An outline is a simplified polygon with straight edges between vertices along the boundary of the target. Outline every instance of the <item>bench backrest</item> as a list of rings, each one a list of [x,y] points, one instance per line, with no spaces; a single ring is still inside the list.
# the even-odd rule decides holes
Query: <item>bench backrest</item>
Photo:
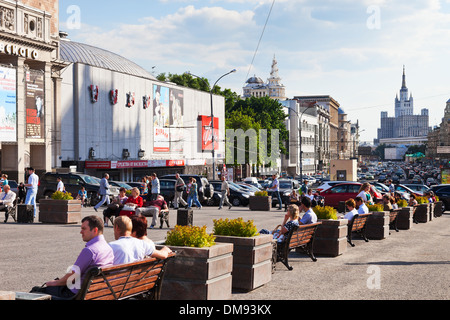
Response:
[[[354,216],[351,222],[351,228],[348,228],[353,232],[358,231],[363,229],[364,228],[368,218],[372,213],[369,213],[365,214],[358,214]]]
[[[149,294],[149,299],[159,300],[160,291],[167,261],[175,256],[175,253],[171,253],[168,259],[163,260],[152,258],[147,259],[137,262],[104,268],[93,268],[89,270],[78,293],[74,299],[77,300],[123,300],[144,293]]]
[[[305,225],[301,225],[297,227],[295,227],[289,232],[288,237],[285,241],[289,241],[289,249],[291,249],[299,247],[308,244],[312,239],[318,226],[322,224],[322,222],[317,223]]]

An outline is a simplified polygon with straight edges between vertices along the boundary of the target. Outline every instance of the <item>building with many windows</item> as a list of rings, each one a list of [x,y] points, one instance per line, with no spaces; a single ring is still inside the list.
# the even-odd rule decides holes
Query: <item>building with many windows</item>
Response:
[[[374,142],[377,144],[408,144],[412,141],[419,140],[424,140],[430,131],[429,122],[429,113],[428,109],[422,109],[420,115],[414,115],[414,101],[411,93],[410,96],[406,83],[406,78],[405,67],[403,70],[403,75],[402,86],[400,90],[400,98],[397,94],[395,101],[395,117],[389,117],[387,112],[381,112],[381,125],[378,131],[378,135]]]

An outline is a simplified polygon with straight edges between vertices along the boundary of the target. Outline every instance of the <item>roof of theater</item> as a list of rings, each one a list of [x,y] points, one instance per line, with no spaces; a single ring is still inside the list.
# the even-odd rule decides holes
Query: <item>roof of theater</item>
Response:
[[[156,80],[156,78],[149,72],[135,63],[117,54],[100,48],[85,44],[64,39],[61,39],[60,44],[60,56],[62,60],[68,62],[85,64],[91,66],[110,70],[148,79]]]

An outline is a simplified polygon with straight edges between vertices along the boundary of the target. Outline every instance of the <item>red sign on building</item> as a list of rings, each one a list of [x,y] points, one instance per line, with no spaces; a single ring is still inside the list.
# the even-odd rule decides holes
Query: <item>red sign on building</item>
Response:
[[[212,151],[213,137],[214,136],[214,150],[219,150],[219,118],[214,118],[214,135],[213,134],[211,117],[209,116],[199,116],[199,118],[201,122],[202,130],[201,129],[202,137],[202,151]]]

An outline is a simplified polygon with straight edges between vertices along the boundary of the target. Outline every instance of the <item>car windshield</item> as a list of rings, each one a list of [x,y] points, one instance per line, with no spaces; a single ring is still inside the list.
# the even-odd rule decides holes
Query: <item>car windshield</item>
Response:
[[[292,188],[292,183],[290,182],[280,182],[280,183],[279,187],[282,188],[288,189]]]
[[[97,178],[92,176],[84,175],[80,175],[80,176],[83,180],[85,183],[90,184],[99,185],[100,183],[99,184],[100,179]]]

